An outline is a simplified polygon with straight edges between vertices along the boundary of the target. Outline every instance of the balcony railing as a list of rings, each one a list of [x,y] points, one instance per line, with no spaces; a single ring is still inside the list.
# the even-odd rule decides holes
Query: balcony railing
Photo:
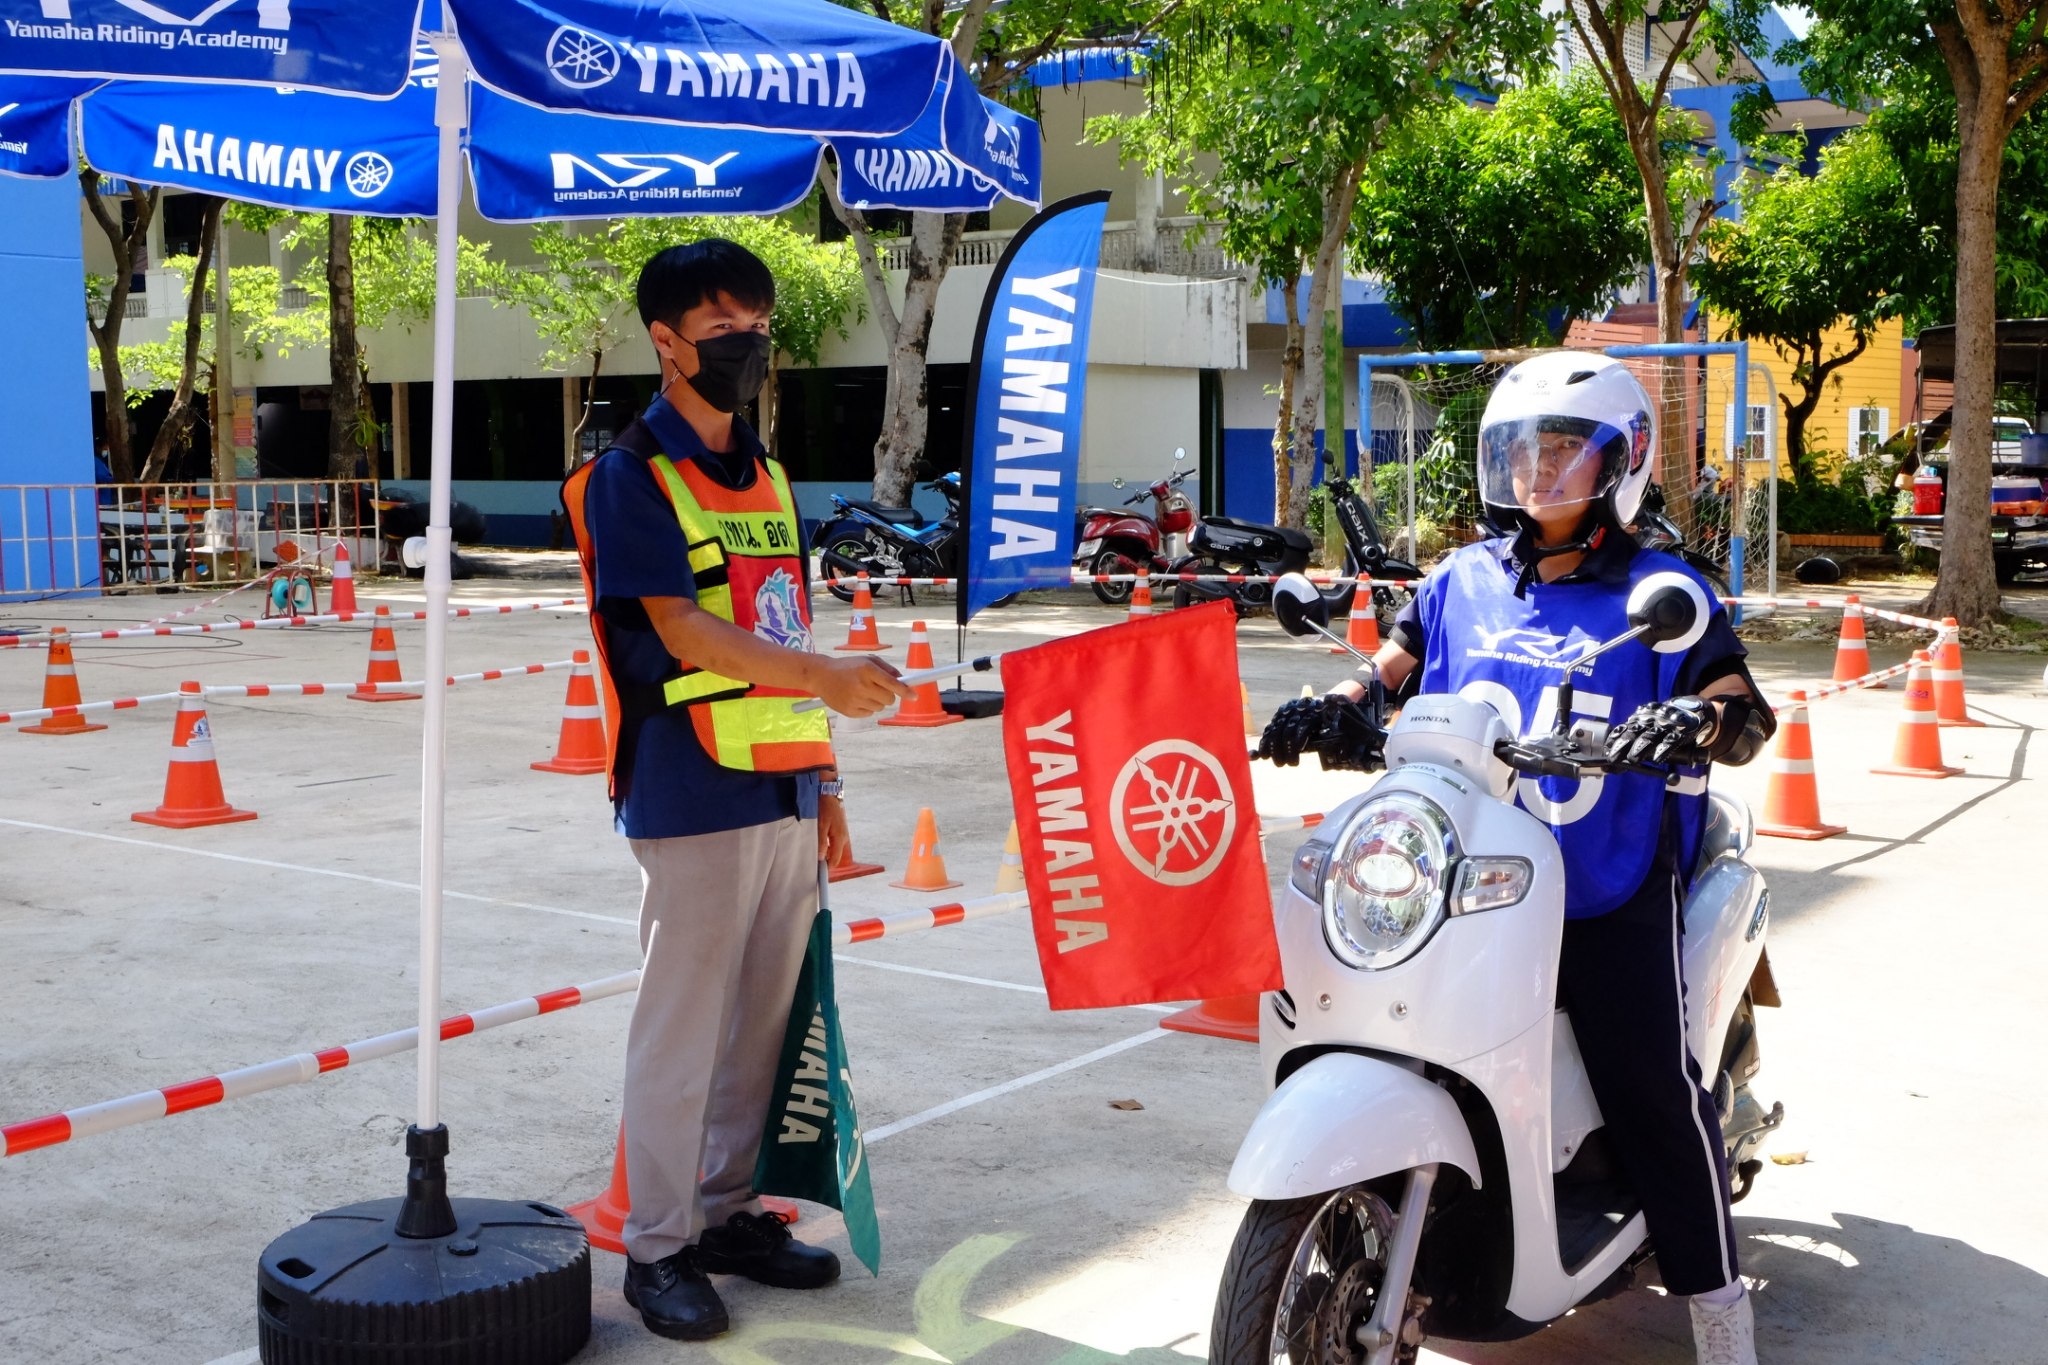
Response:
[[[1199,278],[1227,278],[1243,274],[1243,266],[1207,239],[1212,225],[1195,218],[1163,218],[1158,221],[1152,258],[1145,260],[1139,228],[1135,222],[1109,223],[1104,229],[1100,263],[1104,269],[1170,274]],[[966,233],[953,252],[952,265],[996,265],[1015,232],[1009,230]],[[885,269],[908,269],[911,243],[899,238],[878,243],[878,253]]]

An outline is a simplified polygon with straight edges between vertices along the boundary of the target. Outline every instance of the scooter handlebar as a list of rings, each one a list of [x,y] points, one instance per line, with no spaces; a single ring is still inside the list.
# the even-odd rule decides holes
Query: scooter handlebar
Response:
[[[1550,776],[1577,779],[1607,773],[1633,773],[1655,777],[1670,785],[1679,781],[1679,775],[1666,766],[1610,759],[1604,752],[1590,752],[1578,747],[1569,736],[1526,740],[1502,740],[1495,745],[1495,754],[1516,771],[1533,776]]]

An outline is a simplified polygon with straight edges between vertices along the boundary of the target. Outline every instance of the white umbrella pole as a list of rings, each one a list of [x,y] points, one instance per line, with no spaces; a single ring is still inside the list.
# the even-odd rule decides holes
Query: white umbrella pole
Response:
[[[461,141],[466,115],[466,55],[454,34],[433,34],[430,38],[440,60],[435,119],[439,136],[429,522],[426,534],[424,676],[437,680],[446,676],[446,621],[450,595],[452,534],[450,528],[453,392],[456,335],[458,226],[462,172]],[[416,1123],[423,1132],[438,1126],[442,945],[446,687],[430,685],[424,693],[421,796],[419,1034]]]

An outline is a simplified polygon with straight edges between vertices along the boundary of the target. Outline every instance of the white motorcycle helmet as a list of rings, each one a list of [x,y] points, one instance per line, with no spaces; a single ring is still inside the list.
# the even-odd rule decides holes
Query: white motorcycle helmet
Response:
[[[1577,506],[1607,513],[1579,523],[1588,541],[1605,525],[1624,526],[1635,518],[1650,480],[1657,439],[1656,411],[1644,387],[1622,363],[1599,354],[1558,352],[1516,363],[1501,379],[1490,396],[1479,427],[1478,492],[1495,524],[1534,531],[1536,509]],[[1553,551],[1584,548],[1584,540]]]

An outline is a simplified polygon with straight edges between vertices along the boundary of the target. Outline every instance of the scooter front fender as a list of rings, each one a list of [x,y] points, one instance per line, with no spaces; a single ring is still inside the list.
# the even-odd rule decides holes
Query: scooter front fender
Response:
[[[1399,1066],[1357,1053],[1335,1052],[1316,1057],[1287,1078],[1266,1101],[1242,1144],[1227,1183],[1232,1192],[1251,1199],[1278,1200],[1313,1195],[1429,1163],[1456,1166],[1478,1187],[1482,1175],[1467,1125],[1455,1102],[1443,1089]]]

